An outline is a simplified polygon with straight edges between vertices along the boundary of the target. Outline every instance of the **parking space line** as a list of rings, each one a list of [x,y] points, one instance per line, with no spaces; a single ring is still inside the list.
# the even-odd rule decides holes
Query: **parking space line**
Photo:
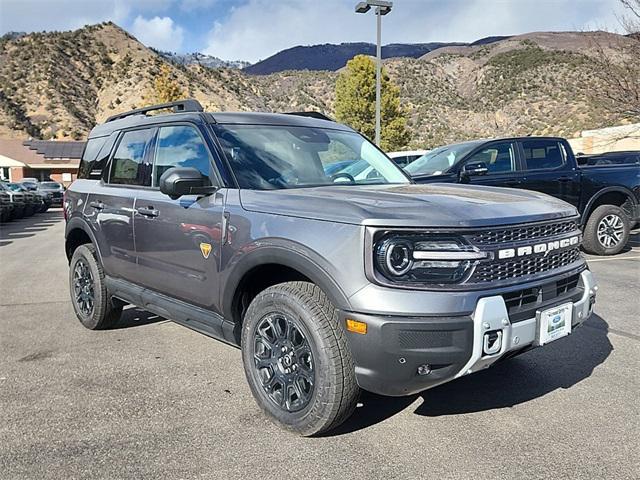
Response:
[[[592,259],[587,259],[588,262],[602,262],[606,261],[625,260],[629,260],[640,259],[640,256],[637,256],[633,257],[618,257],[612,258]]]
[[[69,303],[69,301],[67,300],[62,300],[60,301],[52,301],[34,302],[18,303],[0,304],[0,306],[5,307],[22,306],[39,305],[56,304]]]

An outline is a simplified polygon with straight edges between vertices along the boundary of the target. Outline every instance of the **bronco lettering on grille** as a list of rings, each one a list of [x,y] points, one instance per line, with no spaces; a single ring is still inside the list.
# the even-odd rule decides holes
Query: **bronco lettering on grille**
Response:
[[[576,235],[568,238],[527,246],[518,247],[516,248],[502,249],[498,251],[498,259],[505,259],[530,255],[544,253],[545,257],[549,252],[577,245],[580,241],[580,236]]]

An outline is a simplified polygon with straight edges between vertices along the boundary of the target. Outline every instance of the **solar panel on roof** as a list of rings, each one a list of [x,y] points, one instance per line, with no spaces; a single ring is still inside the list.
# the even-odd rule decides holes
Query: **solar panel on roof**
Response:
[[[29,140],[22,143],[46,158],[59,158],[80,159],[84,148],[85,142],[79,141],[55,141]]]

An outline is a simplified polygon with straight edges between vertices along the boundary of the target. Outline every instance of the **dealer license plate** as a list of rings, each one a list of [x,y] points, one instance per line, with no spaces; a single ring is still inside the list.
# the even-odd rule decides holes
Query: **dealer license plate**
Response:
[[[538,324],[539,329],[538,336],[538,344],[541,345],[551,342],[567,335],[571,332],[571,328],[573,304],[571,303],[561,305],[540,312]]]

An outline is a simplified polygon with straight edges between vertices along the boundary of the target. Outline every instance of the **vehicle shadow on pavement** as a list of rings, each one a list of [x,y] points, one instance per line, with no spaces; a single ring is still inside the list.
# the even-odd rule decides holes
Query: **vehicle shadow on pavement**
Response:
[[[130,328],[142,326],[160,322],[168,320],[155,314],[133,306],[126,306],[123,311],[120,320],[109,330],[114,330]]]
[[[597,366],[603,363],[614,349],[608,338],[608,323],[595,313],[586,323],[567,338],[497,364],[487,370],[467,376],[413,396],[396,398],[379,396],[363,391],[360,403],[353,416],[339,428],[329,433],[330,436],[353,432],[381,422],[400,412],[422,396],[423,402],[416,409],[414,413],[421,416],[430,417],[465,414],[510,407],[536,399],[558,389],[567,389],[589,377]]]
[[[61,208],[41,213],[37,213],[30,217],[18,219],[0,224],[0,247],[8,245],[19,239],[33,236],[38,232],[46,230],[57,223],[64,220]]]

